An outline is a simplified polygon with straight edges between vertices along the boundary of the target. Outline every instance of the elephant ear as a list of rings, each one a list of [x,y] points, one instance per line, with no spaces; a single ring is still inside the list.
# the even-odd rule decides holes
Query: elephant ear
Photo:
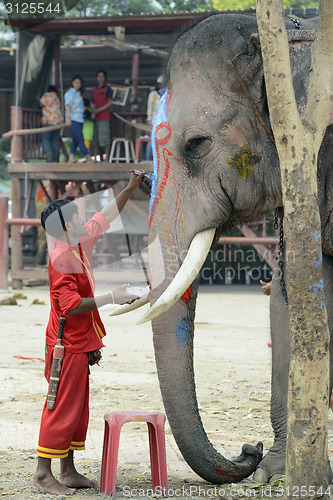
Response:
[[[312,29],[302,30],[304,29],[295,29],[287,30],[287,33],[289,45],[289,51],[291,68],[293,80],[293,84],[295,91],[297,105],[300,113],[303,114],[307,102],[308,88],[308,82],[311,63],[311,46],[316,37],[317,32],[314,26]],[[248,44],[248,62],[256,60],[262,63],[260,41],[258,33],[253,33],[250,37]]]
[[[256,101],[262,98],[262,93],[264,86],[264,82],[263,63],[258,34],[252,34],[248,42],[248,47],[246,52],[241,52],[235,56],[230,64],[236,66],[239,74],[244,83],[251,93],[252,96]]]

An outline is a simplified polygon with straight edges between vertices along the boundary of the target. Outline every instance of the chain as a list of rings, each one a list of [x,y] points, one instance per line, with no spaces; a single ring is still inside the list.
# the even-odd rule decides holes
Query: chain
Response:
[[[279,250],[278,255],[279,279],[281,290],[282,295],[286,304],[288,305],[288,300],[285,280],[284,277],[284,241],[283,224],[279,217],[275,213],[273,226],[275,230],[279,228],[279,239],[278,248]]]
[[[290,20],[293,22],[296,29],[301,29],[301,24],[299,20],[295,18],[291,17]]]

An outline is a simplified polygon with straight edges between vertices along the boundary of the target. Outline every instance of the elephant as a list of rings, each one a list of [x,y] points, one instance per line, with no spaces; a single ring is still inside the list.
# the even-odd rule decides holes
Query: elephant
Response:
[[[200,269],[209,250],[222,232],[238,224],[257,220],[270,211],[277,211],[283,220],[283,207],[279,161],[277,151],[271,136],[259,35],[255,16],[228,13],[209,16],[180,33],[171,50],[165,69],[165,91],[161,98],[152,133],[154,170],[149,219],[149,262],[151,287],[150,300],[152,308],[140,322],[152,320],[153,337],[158,377],[166,413],[177,444],[188,465],[200,476],[210,483],[221,484],[239,481],[253,473],[257,482],[271,482],[284,473],[287,418],[287,393],[290,350],[288,310],[277,278],[273,280],[270,304],[272,346],[271,421],[274,434],[274,444],[263,458],[261,442],[256,445],[244,444],[238,458],[230,460],[218,453],[206,435],[198,409],[193,362],[194,321]],[[318,157],[318,197],[322,226],[324,289],[330,329],[333,324],[333,301],[331,284],[333,279],[332,184],[333,126],[328,126]],[[307,98],[308,78],[311,62],[311,43],[315,39],[318,19],[286,20],[295,95],[300,113],[304,110]],[[233,67],[237,69],[244,87],[236,77]],[[156,240],[162,252],[156,251]],[[252,97],[252,105],[247,93]]]

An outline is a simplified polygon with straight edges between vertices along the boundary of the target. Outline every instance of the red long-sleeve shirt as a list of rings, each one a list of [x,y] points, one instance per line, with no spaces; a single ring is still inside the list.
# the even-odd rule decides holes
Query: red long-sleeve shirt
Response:
[[[105,329],[97,309],[91,312],[69,316],[65,315],[78,306],[83,298],[94,297],[95,282],[93,273],[92,258],[92,249],[97,242],[101,234],[109,228],[109,224],[103,215],[97,213],[85,224],[86,233],[80,240],[80,245],[70,245],[60,240],[55,240],[49,259],[49,282],[51,305],[49,320],[46,331],[46,344],[55,345],[57,339],[60,316],[66,316],[66,321],[63,336],[62,343],[68,352],[89,352],[104,347],[102,339],[106,334]]]

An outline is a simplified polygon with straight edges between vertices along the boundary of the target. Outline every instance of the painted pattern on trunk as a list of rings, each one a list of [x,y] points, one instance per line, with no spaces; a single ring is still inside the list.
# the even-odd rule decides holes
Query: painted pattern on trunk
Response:
[[[155,118],[152,130],[152,135],[151,139],[154,146],[153,149],[153,165],[154,169],[152,185],[152,189],[150,203],[150,207],[149,228],[151,225],[155,211],[160,200],[168,178],[169,172],[169,164],[166,160],[166,170],[165,168],[163,179],[158,190],[157,191],[158,174],[160,170],[160,146],[166,144],[171,135],[171,127],[168,118],[167,107],[170,97],[170,92],[167,88],[165,92],[161,97]],[[164,131],[164,137],[162,136]],[[159,140],[157,137],[159,135]],[[164,154],[163,157],[165,159]]]
[[[176,336],[180,344],[183,348],[185,348],[188,336],[188,335],[190,331],[189,317],[187,316],[183,316],[178,322],[176,326],[176,331],[175,329]]]
[[[170,177],[171,170],[169,158],[174,155],[165,147],[171,136],[171,126],[168,117],[167,107],[171,95],[168,87],[161,97],[152,130],[153,156],[153,163],[154,169],[150,205],[149,226],[150,228],[157,208],[161,211],[162,217],[162,221],[171,256],[172,254],[170,239],[164,218],[164,211],[162,201],[162,194]],[[188,315],[181,318],[176,326],[175,333],[178,340],[181,346],[185,347],[190,328]],[[172,219],[175,221],[175,228],[179,217],[182,223],[182,229],[185,240],[185,231],[184,218],[180,210],[181,206],[180,187],[177,183],[176,179],[172,178],[172,182],[175,189],[176,201],[175,212]],[[191,297],[191,285],[182,296],[181,299],[185,305],[188,303]],[[162,179],[158,187],[158,176],[163,172]],[[180,158],[175,158],[176,162],[180,162]]]

